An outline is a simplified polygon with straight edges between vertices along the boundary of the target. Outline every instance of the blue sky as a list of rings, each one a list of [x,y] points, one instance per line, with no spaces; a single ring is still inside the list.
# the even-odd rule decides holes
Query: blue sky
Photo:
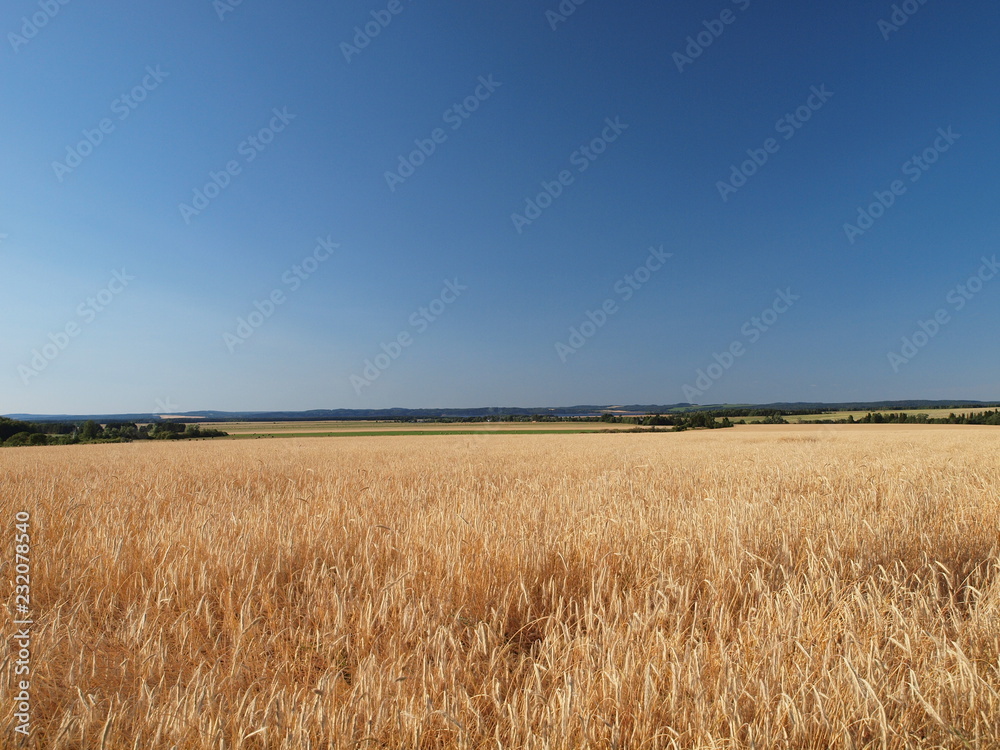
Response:
[[[0,414],[338,408],[950,398],[1000,399],[998,220],[998,6],[992,2],[766,3],[756,0],[616,4],[601,0],[542,2],[437,5],[413,0],[338,3],[186,0],[157,7],[107,0],[100,3],[12,0],[0,12],[0,84],[5,105],[0,125]]]

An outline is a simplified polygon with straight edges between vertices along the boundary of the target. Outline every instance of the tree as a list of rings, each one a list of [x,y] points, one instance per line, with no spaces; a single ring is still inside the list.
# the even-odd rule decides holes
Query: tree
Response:
[[[83,441],[89,441],[96,440],[100,435],[101,429],[97,423],[92,420],[87,420],[82,426],[80,430],[80,439]]]
[[[4,446],[9,447],[19,447],[28,445],[32,435],[28,432],[20,432],[11,436],[4,442]]]
[[[0,417],[0,442],[4,442],[13,436],[19,433],[31,433],[33,430],[33,426],[27,423],[6,418]]]

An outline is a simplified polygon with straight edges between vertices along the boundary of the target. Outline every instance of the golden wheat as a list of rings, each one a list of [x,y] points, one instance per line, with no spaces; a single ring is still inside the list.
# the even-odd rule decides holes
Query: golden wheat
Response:
[[[4,568],[11,569],[14,512],[31,511],[34,609],[31,746],[49,748],[719,748],[1000,747],[1000,432],[995,428],[876,427],[784,427],[653,434],[328,438],[23,448],[0,451],[0,505],[5,523]],[[14,703],[10,658],[2,670],[5,711]],[[10,710],[0,742],[15,746]]]

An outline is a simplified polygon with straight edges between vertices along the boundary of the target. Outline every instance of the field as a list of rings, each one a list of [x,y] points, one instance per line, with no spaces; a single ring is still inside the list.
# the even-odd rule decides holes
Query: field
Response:
[[[980,407],[978,408],[927,409],[891,410],[880,410],[884,413],[902,413],[915,416],[919,414],[924,414],[933,419],[947,418],[952,413],[958,415],[983,412],[986,408]],[[856,421],[866,416],[871,411],[837,411],[814,415],[792,415],[784,417],[789,423],[796,423],[806,420],[835,420],[846,419],[851,415]],[[766,417],[739,417],[733,421],[744,420],[748,423],[760,422]]]
[[[290,422],[224,422],[198,423],[201,427],[219,429],[224,431],[234,438],[320,437],[333,436],[354,437],[388,435],[453,435],[477,433],[538,434],[586,433],[606,431],[610,429],[636,429],[635,425],[592,422],[421,422],[362,421],[294,421]]]
[[[31,748],[721,748],[998,747],[1000,736],[1000,430],[988,426],[747,426],[724,430],[627,434],[460,435],[164,442],[5,449],[0,457],[0,504],[6,524],[3,567],[12,568],[15,512],[31,511],[32,606]],[[8,659],[0,693],[5,705],[2,746],[11,746],[14,684]]]

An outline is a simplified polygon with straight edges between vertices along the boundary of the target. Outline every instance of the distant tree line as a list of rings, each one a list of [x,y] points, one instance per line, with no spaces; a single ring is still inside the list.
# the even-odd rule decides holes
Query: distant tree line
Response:
[[[470,416],[407,416],[388,418],[379,421],[407,423],[481,423],[486,422],[509,423],[529,423],[534,422],[557,423],[606,423],[648,425],[647,420],[651,417],[665,417],[661,411],[652,415],[621,415],[607,412],[597,415],[558,415],[537,413],[533,414],[502,414]],[[695,409],[671,412],[667,415],[675,419],[680,417],[688,418],[696,414],[702,414],[715,419],[753,417],[776,417],[796,415],[816,415],[828,413],[821,409],[785,409],[742,407],[717,409]]]
[[[644,417],[628,418],[620,418],[623,423],[627,423],[627,419],[635,419],[637,424],[651,427],[654,431],[657,426],[665,426],[676,432],[692,429],[715,429],[733,427],[732,423],[728,417],[723,417],[720,421],[709,412],[695,412],[691,413],[662,415],[658,414]]]
[[[709,410],[705,412],[718,417],[729,417],[733,418],[750,417],[781,417],[797,415],[816,415],[828,413],[820,409],[798,409],[792,410],[786,409],[764,408],[728,408],[719,410]]]
[[[130,422],[109,422],[103,425],[91,420],[80,423],[31,423],[0,417],[0,446],[7,447],[78,444],[87,443],[118,443],[145,440],[167,439],[171,440],[218,437],[225,436],[229,433],[214,429],[205,429],[195,425],[176,422],[157,422],[140,426]]]
[[[600,423],[629,424],[654,428],[660,426],[671,427],[676,431],[701,428],[712,429],[733,426],[728,416],[734,416],[729,412],[737,412],[741,415],[763,416],[777,412],[777,410],[757,410],[739,409],[735,410],[705,411],[646,415],[618,415],[611,413],[603,413],[598,416],[575,416],[542,414],[524,415],[496,415],[485,418],[481,416],[457,417],[404,417],[385,421],[408,423],[480,423],[487,422],[510,423],[528,423],[532,422],[555,423]]]
[[[867,414],[863,417],[856,419],[851,415],[844,419],[816,420],[802,420],[801,423],[819,424],[823,423],[872,424],[890,423],[903,424],[951,424],[1000,426],[1000,409],[962,414],[950,413],[947,417],[933,418],[925,413],[908,414],[903,412],[895,413],[891,412],[887,413],[876,412]]]
[[[781,415],[804,414],[818,414],[823,412],[815,411],[796,412],[773,409],[735,409],[728,409],[673,413],[667,415],[659,414],[648,416],[622,416],[609,413],[602,414],[599,418],[600,422],[626,424],[680,426],[688,425],[683,428],[712,428],[733,426],[730,418],[747,417],[765,417],[764,423],[787,423]]]
[[[915,411],[921,409],[932,409],[936,410],[951,409],[993,408],[1000,406],[1000,402],[961,402],[917,400],[904,400],[898,401],[855,403],[849,402],[802,405],[802,408],[821,408],[820,413],[828,413],[832,411],[849,412],[871,412],[884,410],[883,413],[899,410]],[[778,406],[787,406],[782,404]]]
[[[591,415],[581,416],[541,414],[497,414],[486,416],[399,417],[373,420],[381,422],[406,423],[478,424],[491,422],[500,423],[525,423],[540,422],[553,423],[557,422],[586,423],[592,423],[601,421],[600,417]]]

